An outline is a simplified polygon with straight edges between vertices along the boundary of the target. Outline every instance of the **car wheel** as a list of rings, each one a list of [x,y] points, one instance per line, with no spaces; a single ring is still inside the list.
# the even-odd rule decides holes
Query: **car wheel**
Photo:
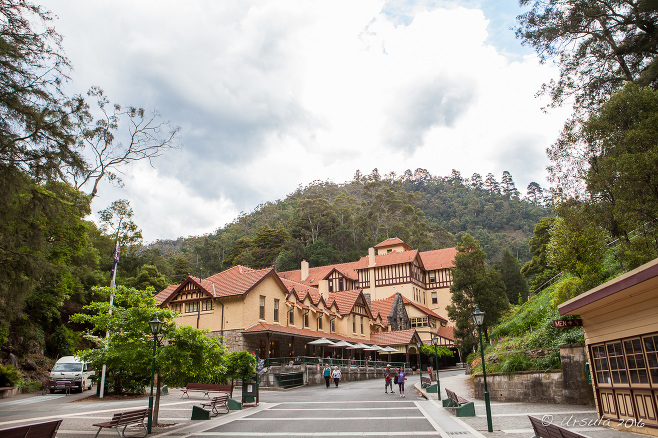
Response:
[[[50,391],[50,394],[54,394],[55,392],[55,390],[53,389],[48,390]]]

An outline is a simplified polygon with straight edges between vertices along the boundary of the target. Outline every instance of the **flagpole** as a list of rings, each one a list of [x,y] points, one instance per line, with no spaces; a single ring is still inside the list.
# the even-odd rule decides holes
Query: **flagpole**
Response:
[[[111,316],[112,310],[113,302],[115,294],[114,291],[116,288],[116,274],[119,257],[119,240],[117,239],[113,264],[112,268],[111,275],[110,287],[112,290],[110,297],[110,304],[109,313]],[[106,370],[106,364],[103,364],[102,368],[100,385],[100,390],[99,399],[104,397],[105,382]],[[106,341],[109,336],[109,330],[106,330]]]

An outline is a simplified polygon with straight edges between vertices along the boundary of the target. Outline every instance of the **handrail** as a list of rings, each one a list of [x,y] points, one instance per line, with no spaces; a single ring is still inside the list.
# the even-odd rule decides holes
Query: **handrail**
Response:
[[[410,368],[409,363],[399,362],[392,362],[379,360],[375,361],[369,360],[340,359],[332,358],[325,358],[305,356],[296,356],[294,357],[286,357],[268,358],[264,359],[264,367],[267,367],[279,365],[298,365],[302,364],[311,365],[319,365],[323,366],[326,364],[333,366],[337,365],[343,367],[357,367],[380,368],[385,368],[388,364],[392,367],[401,367]]]

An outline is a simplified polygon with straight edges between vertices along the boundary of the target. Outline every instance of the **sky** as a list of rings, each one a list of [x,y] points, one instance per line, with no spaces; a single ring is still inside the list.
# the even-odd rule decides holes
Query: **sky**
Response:
[[[134,221],[142,230],[145,242],[207,234],[234,220],[242,212],[251,212],[261,203],[282,199],[299,187],[318,180],[340,183],[351,180],[357,170],[366,175],[376,168],[383,175],[422,168],[437,176],[448,176],[454,168],[464,176],[493,174],[499,182],[504,171],[509,171],[523,196],[530,181],[546,187],[546,148],[555,141],[568,114],[564,109],[542,112],[548,98],[535,96],[542,84],[559,75],[555,65],[540,64],[534,52],[514,38],[515,17],[523,12],[516,0],[429,1],[395,0],[138,0],[43,0],[39,3],[55,14],[54,27],[63,37],[63,47],[74,68],[66,87],[69,94],[84,93],[93,85],[102,87],[111,101],[158,111],[163,119],[180,128],[180,147],[148,163],[142,160],[123,171],[123,189],[104,183],[91,207],[96,213],[118,199],[128,199],[134,211]]]

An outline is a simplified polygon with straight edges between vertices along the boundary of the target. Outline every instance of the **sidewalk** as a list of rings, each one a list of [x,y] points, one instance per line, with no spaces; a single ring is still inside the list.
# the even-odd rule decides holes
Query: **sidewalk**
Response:
[[[418,381],[413,387],[426,399],[432,401],[436,408],[450,412],[455,421],[462,424],[471,434],[479,438],[492,437],[522,437],[527,438],[535,435],[527,415],[531,415],[593,438],[646,438],[647,435],[634,433],[624,430],[624,426],[619,427],[617,422],[610,422],[610,427],[600,425],[595,407],[586,405],[566,405],[550,404],[490,402],[493,432],[488,432],[486,410],[484,400],[476,400],[473,396],[473,390],[469,375],[462,374],[447,377],[439,376],[442,400],[447,398],[444,388],[448,388],[460,396],[474,402],[476,417],[456,417],[453,409],[443,407],[437,399],[437,393],[427,393]]]

